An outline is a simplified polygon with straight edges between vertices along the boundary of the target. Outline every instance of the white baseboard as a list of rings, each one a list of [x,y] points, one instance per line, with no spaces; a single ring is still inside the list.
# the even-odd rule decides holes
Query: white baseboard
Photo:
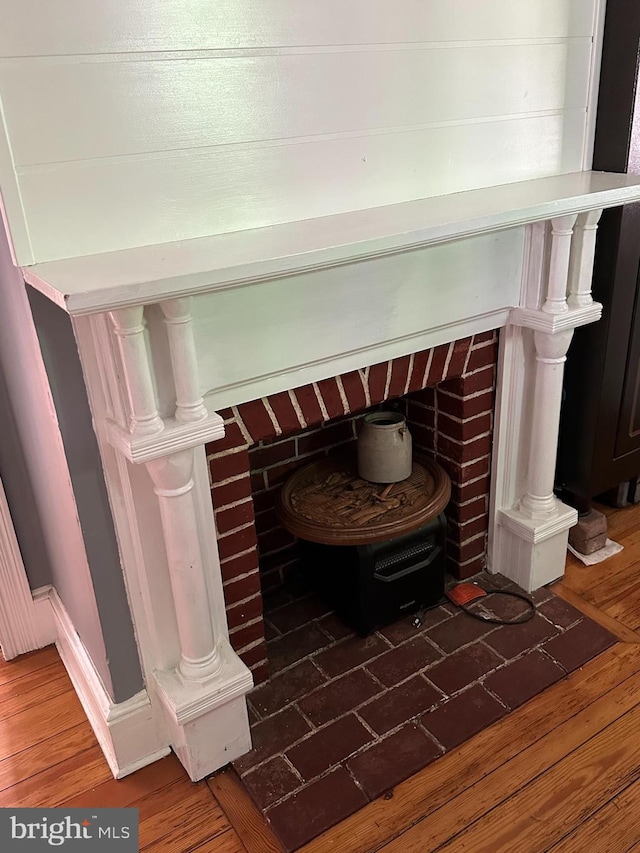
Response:
[[[50,585],[36,590],[33,594],[33,609],[34,621],[39,641],[38,649],[56,642],[57,636],[57,631],[50,599]]]
[[[55,631],[49,607],[41,607],[39,603],[34,601],[31,591],[2,482],[0,478],[0,646],[5,659],[10,660],[24,653],[41,648],[54,642]]]
[[[55,628],[55,644],[110,768],[115,778],[121,778],[143,767],[168,754],[170,750],[166,737],[162,736],[147,691],[143,690],[124,702],[116,704],[112,702],[92,661],[74,626],[68,613],[56,591],[51,587],[45,587],[34,593],[34,599],[44,619],[47,608]]]

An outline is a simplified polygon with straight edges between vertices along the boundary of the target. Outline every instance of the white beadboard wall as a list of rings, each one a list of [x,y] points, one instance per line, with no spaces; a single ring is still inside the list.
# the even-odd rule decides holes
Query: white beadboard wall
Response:
[[[589,106],[601,0],[273,0],[0,0],[0,103],[4,131],[0,140],[0,184],[18,261],[25,264],[251,228],[583,169],[589,142]]]

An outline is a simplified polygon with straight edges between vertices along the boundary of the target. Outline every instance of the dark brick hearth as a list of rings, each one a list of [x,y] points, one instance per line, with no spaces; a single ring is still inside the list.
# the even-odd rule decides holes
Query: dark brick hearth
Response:
[[[544,588],[533,595],[539,609],[533,620],[517,626],[498,626],[476,620],[447,603],[428,612],[424,625],[417,631],[407,618],[363,639],[355,635],[311,595],[289,594],[282,590],[264,599],[269,657],[274,663],[274,676],[248,694],[254,749],[234,762],[235,769],[287,850],[294,850],[510,712],[615,642],[613,636]],[[519,601],[494,599],[494,607],[507,617],[523,606]],[[508,587],[510,582],[492,575],[491,582]]]

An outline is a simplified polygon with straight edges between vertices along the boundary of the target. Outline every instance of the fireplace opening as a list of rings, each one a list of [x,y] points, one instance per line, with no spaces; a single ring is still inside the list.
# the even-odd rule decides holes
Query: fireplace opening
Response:
[[[355,449],[360,421],[366,414],[384,409],[400,412],[405,417],[413,439],[414,453],[427,455],[439,463],[451,478],[452,494],[447,510],[447,571],[456,578],[468,578],[485,568],[497,338],[497,332],[488,332],[328,379],[224,410],[226,437],[207,448],[230,640],[234,648],[252,671],[257,684],[268,675],[264,606],[277,606],[289,594],[298,595],[304,587],[296,539],[280,525],[276,513],[277,494],[287,478],[302,466],[337,450]]]

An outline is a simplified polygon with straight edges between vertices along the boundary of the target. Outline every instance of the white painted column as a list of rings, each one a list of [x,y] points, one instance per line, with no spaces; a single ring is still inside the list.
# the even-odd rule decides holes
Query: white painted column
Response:
[[[193,472],[194,450],[187,449],[146,463],[159,503],[182,655],[177,669],[185,680],[201,681],[215,674],[219,669],[221,664],[216,645],[211,615],[193,490],[194,486]]]
[[[569,277],[569,291],[568,303],[570,308],[578,308],[591,306],[593,302],[591,291],[596,240],[598,223],[602,213],[602,209],[596,209],[580,215],[576,224],[574,238],[574,250],[572,254]]]
[[[554,497],[554,483],[565,360],[575,327],[598,320],[602,307],[592,300],[590,291],[596,232],[600,211],[595,210],[579,216],[562,216],[552,220],[548,277],[540,289],[540,274],[545,246],[535,243],[533,229],[529,229],[528,260],[521,303],[524,307],[512,310],[510,329],[503,334],[494,437],[494,470],[489,544],[489,565],[492,570],[502,572],[529,591],[561,577],[564,566],[569,528],[577,521],[577,512]],[[532,348],[536,362],[527,364]],[[577,219],[576,235],[571,235]]]
[[[553,493],[558,435],[562,394],[564,365],[567,353],[573,334],[572,330],[553,335],[538,331],[534,333],[536,353],[535,383],[533,397],[533,414],[527,471],[527,491],[522,500],[522,508],[533,516],[543,517],[553,513],[556,508],[556,500]]]
[[[91,331],[78,323],[84,364],[96,362],[96,368],[88,370],[90,399],[106,439],[118,455],[117,464],[104,465],[123,537],[124,567],[130,588],[140,590],[141,608],[132,607],[138,639],[147,637],[143,658],[147,688],[153,705],[156,723],[193,780],[199,779],[250,749],[250,733],[245,698],[252,685],[252,674],[229,645],[223,593],[204,445],[225,435],[221,416],[208,413],[198,390],[198,371],[189,298],[176,298],[160,303],[168,338],[155,341],[159,363],[171,363],[171,376],[176,397],[175,417],[160,418],[156,399],[153,363],[148,355],[142,306],[113,310],[109,315],[119,354]],[[112,404],[121,398],[127,403],[129,423],[123,425],[122,408]],[[137,465],[145,465],[151,481],[138,475]]]
[[[124,373],[124,382],[129,408],[129,428],[133,436],[151,435],[161,432],[164,428],[163,422],[159,416],[144,335],[144,309],[142,305],[110,311],[110,315],[118,342]]]
[[[576,219],[576,215],[568,215],[552,219],[552,233],[551,254],[547,295],[541,310],[551,314],[562,314],[568,312],[567,297],[567,287],[573,230]]]
[[[197,361],[190,309],[191,298],[185,297],[160,302],[167,331],[176,393],[176,420],[187,423],[201,420],[207,417],[208,413],[199,391]]]
[[[562,332],[536,330],[534,334],[536,361],[533,392],[533,407],[527,473],[527,490],[522,500],[522,508],[533,516],[544,516],[554,513],[556,506],[553,491],[562,393],[564,364],[573,333],[573,328]],[[552,219],[550,264],[546,298],[542,306],[542,312],[554,315],[564,315],[569,311],[567,297],[573,230],[577,217],[570,215]]]

